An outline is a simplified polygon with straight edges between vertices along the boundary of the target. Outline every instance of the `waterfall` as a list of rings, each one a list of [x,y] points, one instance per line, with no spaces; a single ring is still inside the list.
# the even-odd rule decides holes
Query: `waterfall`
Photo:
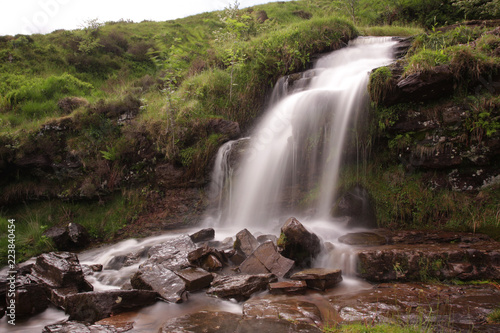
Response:
[[[218,222],[218,227],[256,228],[260,231],[268,230],[292,214],[304,214],[315,219],[328,219],[334,198],[342,160],[342,152],[354,118],[357,119],[367,103],[367,82],[372,69],[392,62],[392,47],[397,43],[389,37],[361,37],[351,41],[347,47],[320,58],[315,65],[314,69],[297,79],[301,83],[291,88],[291,76],[282,79],[278,83],[274,95],[274,100],[282,99],[274,102],[252,134],[239,167],[238,175],[232,179],[230,200],[225,200],[224,204],[218,207],[224,211]],[[302,207],[302,213],[296,208],[298,192],[303,200],[309,198],[308,207]],[[306,88],[304,82],[309,83]]]

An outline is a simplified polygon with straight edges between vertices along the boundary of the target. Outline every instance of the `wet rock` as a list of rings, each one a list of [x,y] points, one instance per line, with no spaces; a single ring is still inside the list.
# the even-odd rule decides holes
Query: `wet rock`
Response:
[[[79,291],[88,291],[92,290],[92,286],[85,280],[77,255],[69,252],[51,252],[49,253],[45,253],[37,257],[36,261],[32,268],[32,275],[51,289],[64,288],[72,287]]]
[[[272,283],[269,284],[269,292],[272,294],[302,294],[306,292],[307,286],[306,282],[303,280],[299,280],[297,281],[284,281]]]
[[[204,246],[192,251],[188,255],[188,259],[190,263],[211,272],[220,271],[223,267],[223,262],[226,262],[226,258],[223,252],[218,251],[217,249],[211,248],[207,246]]]
[[[339,242],[350,245],[361,246],[376,246],[388,244],[386,238],[382,236],[375,233],[367,232],[358,232],[356,233],[350,233],[339,237]]]
[[[282,248],[281,254],[286,257],[295,261],[296,265],[302,267],[310,266],[313,259],[318,255],[321,250],[321,243],[317,235],[308,231],[297,219],[290,217],[285,223],[281,229],[281,234],[277,245]]]
[[[171,270],[160,264],[148,262],[141,265],[136,273],[131,277],[130,281],[133,288],[138,289],[155,291],[160,297],[169,302],[178,303],[183,301],[187,298],[185,282]]]
[[[470,243],[487,242],[493,240],[488,236],[483,234],[458,232],[441,231],[437,232],[432,232],[417,230],[378,230],[377,233],[383,236],[388,240],[388,244],[425,244],[448,243]]]
[[[220,118],[213,118],[208,120],[207,129],[211,132],[222,134],[226,136],[228,140],[235,139],[240,136],[240,132],[239,123],[231,121]]]
[[[235,242],[234,243],[234,249],[238,250],[245,254],[247,256],[251,255],[254,250],[259,246],[259,243],[255,237],[246,229],[244,229],[237,233]]]
[[[356,185],[344,193],[337,202],[332,211],[332,215],[340,217],[349,215],[350,219],[347,226],[349,228],[361,227],[366,228],[377,228],[377,223],[376,216],[372,197],[366,189],[360,185]]]
[[[114,270],[118,270],[123,267],[127,267],[138,263],[142,258],[146,257],[148,252],[150,248],[146,247],[142,249],[133,253],[117,255],[110,259],[106,265],[106,269]]]
[[[50,302],[47,297],[45,286],[29,276],[17,276],[15,280],[15,294],[13,298],[7,297],[7,305],[9,305],[12,298],[15,302],[15,318],[26,318],[43,311],[48,308]],[[7,317],[10,312],[7,308]]]
[[[447,65],[440,65],[442,66],[437,66],[428,71],[413,73],[402,79],[397,83],[397,87],[401,92],[401,97],[407,102],[413,101],[418,102],[435,99],[453,92],[454,78],[454,74]]]
[[[184,280],[187,291],[195,291],[203,289],[209,287],[214,278],[212,274],[200,268],[188,268],[175,273]]]
[[[309,288],[320,290],[325,290],[333,287],[342,281],[342,271],[338,269],[335,270],[322,268],[312,268],[310,269],[304,270],[296,273],[291,276],[291,280],[304,280]]]
[[[65,227],[54,227],[50,228],[43,233],[46,237],[52,239],[58,250],[63,251],[71,251],[80,249],[84,248],[90,244],[90,237],[86,229],[82,225],[75,223],[70,223]]]
[[[65,306],[67,315],[69,313],[69,320],[73,320],[88,323],[93,323],[99,320],[110,316],[114,314],[130,311],[154,304],[156,301],[157,294],[152,291],[138,290],[109,290],[111,291],[88,292],[71,295],[67,297]]]
[[[483,280],[496,279],[500,274],[500,247],[498,241],[473,243],[464,248],[457,243],[449,244],[407,244],[387,245],[372,249],[358,250],[358,275],[370,281],[378,282],[389,281],[419,281],[431,279],[447,280],[451,279],[468,280]]]
[[[66,321],[60,323],[52,324],[44,327],[41,333],[114,333],[125,332],[128,330],[122,330],[118,331],[115,327],[107,325],[94,324],[94,325],[87,324],[74,321]]]
[[[256,332],[265,333],[287,332],[302,333],[319,333],[324,332],[317,327],[308,324],[292,322],[284,319],[278,319],[264,318],[259,320],[247,319],[240,321],[238,326],[237,333],[252,333]]]
[[[261,244],[269,241],[274,243],[275,245],[277,242],[278,238],[274,235],[260,235],[255,239]]]
[[[208,229],[203,229],[197,232],[190,235],[191,240],[195,243],[199,243],[200,242],[213,240],[215,236],[215,230],[212,228],[206,228]]]
[[[238,324],[242,317],[241,315],[222,311],[213,312],[207,311],[202,311],[171,319],[164,323],[162,327],[160,328],[159,333],[182,333],[186,332],[229,333],[237,332]]]
[[[161,264],[162,266],[171,270],[179,270],[190,266],[188,259],[188,253],[196,249],[196,246],[188,235],[183,235],[154,246],[148,251],[148,258],[147,262]]]
[[[288,274],[294,266],[294,261],[284,257],[277,252],[276,245],[270,241],[262,244],[243,262],[241,264],[239,268],[242,273],[249,274],[262,274],[271,273],[275,275],[279,278],[281,278]]]
[[[262,274],[254,275],[240,274],[242,275],[230,276],[222,276],[220,275],[215,278],[207,292],[208,295],[228,299],[234,298],[238,301],[242,301],[248,299],[253,293],[267,289],[269,283],[277,280],[276,276],[272,274]]]
[[[270,319],[284,319],[291,322],[308,324],[315,326],[321,326],[323,323],[321,312],[317,305],[311,302],[297,298],[291,297],[272,297],[262,297],[253,298],[244,303],[243,308],[243,315],[245,319],[250,319],[257,320],[265,318]]]
[[[375,323],[383,323],[392,321],[396,318],[410,325],[418,325],[424,322],[431,323],[434,332],[496,332],[495,327],[486,323],[486,319],[489,313],[498,306],[498,300],[500,296],[500,291],[493,284],[477,285],[455,285],[416,283],[382,283],[367,289],[360,290],[354,293],[346,293],[330,297],[330,304],[340,316],[343,323],[350,323],[362,321],[367,321]]]

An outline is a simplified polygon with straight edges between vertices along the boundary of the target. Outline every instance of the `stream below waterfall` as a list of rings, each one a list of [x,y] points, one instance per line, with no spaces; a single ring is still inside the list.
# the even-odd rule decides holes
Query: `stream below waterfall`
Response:
[[[244,227],[256,236],[269,234],[279,237],[281,224],[290,216],[294,216],[325,243],[331,243],[331,247],[316,258],[312,266],[343,270],[344,280],[336,287],[320,296],[314,293],[301,296],[319,304],[330,298],[371,292],[373,285],[354,277],[356,272],[356,257],[350,246],[339,242],[338,238],[350,232],[364,229],[347,229],[347,218],[332,219],[330,214],[343,158],[341,153],[349,133],[348,128],[355,121],[362,121],[367,97],[367,84],[370,71],[393,60],[393,47],[396,42],[391,38],[375,38],[359,37],[344,48],[326,55],[317,61],[314,68],[294,82],[282,81],[277,84],[274,101],[250,137],[227,143],[220,149],[216,160],[209,192],[213,205],[207,212],[205,219],[196,229],[178,230],[146,239],[131,239],[81,252],[78,256],[81,264],[102,264],[104,269],[86,277],[96,290],[118,289],[129,282],[131,276],[146,259],[147,248],[182,234],[189,234],[205,227],[214,227],[216,241],[226,242]],[[204,292],[196,292],[189,295],[189,301],[179,304],[160,302],[135,312],[116,316],[115,320],[134,321],[134,328],[129,332],[156,332],[167,319],[203,310],[223,311],[241,314],[243,305],[235,301],[225,300],[206,296]],[[16,326],[8,325],[5,317],[0,320],[0,332],[40,332],[45,326],[67,318],[63,311],[53,308],[24,321],[18,320]],[[129,266],[112,267],[114,258],[133,253],[142,253],[142,259]],[[238,166],[232,165],[231,150],[245,140]],[[296,204],[298,195],[314,193],[314,197],[306,207]],[[363,312],[352,305],[346,318]],[[268,292],[264,292],[253,297],[260,297]]]

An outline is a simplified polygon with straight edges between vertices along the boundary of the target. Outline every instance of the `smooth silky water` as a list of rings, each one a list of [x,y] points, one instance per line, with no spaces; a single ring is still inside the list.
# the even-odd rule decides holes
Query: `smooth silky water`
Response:
[[[294,83],[294,89],[289,89],[287,80],[277,83],[272,104],[249,138],[229,142],[221,147],[216,158],[209,194],[214,204],[207,212],[204,225],[216,229],[216,241],[232,236],[245,227],[255,235],[268,234],[279,236],[280,228],[288,217],[294,216],[310,230],[315,233],[324,241],[334,244],[334,251],[322,252],[313,265],[317,267],[338,268],[343,270],[344,280],[332,293],[352,292],[370,286],[354,278],[356,263],[352,248],[337,241],[339,237],[354,230],[347,230],[345,219],[332,219],[329,215],[342,161],[342,152],[349,125],[353,120],[363,116],[360,112],[365,109],[367,101],[367,83],[370,71],[393,61],[392,48],[396,42],[391,38],[361,37],[350,42],[348,47],[331,53],[318,60],[314,68],[306,73],[303,81]],[[191,294],[188,302],[181,304],[171,304],[160,302],[129,315],[127,320],[135,321],[133,332],[154,332],[167,319],[202,310],[224,311],[241,313],[241,304],[234,302],[207,297],[201,292]],[[132,239],[86,251],[78,254],[81,264],[102,264],[105,268],[115,256],[136,252],[181,234],[187,234],[197,231],[199,227],[191,230],[180,230],[160,236],[137,240]],[[5,317],[0,320],[0,332],[40,332],[44,326],[54,323],[67,317],[61,310],[50,308],[26,321],[16,320],[16,326],[7,325]],[[88,278],[96,290],[118,289],[127,282],[145,257],[138,264],[116,270],[105,269]],[[317,199],[306,210],[283,204],[293,196],[290,190],[300,185],[305,190],[318,192]],[[310,154],[310,161],[300,155],[307,143],[302,139],[320,135],[322,141],[319,150]],[[231,150],[241,141],[248,141],[236,172],[230,164]],[[6,274],[5,268],[0,274]]]

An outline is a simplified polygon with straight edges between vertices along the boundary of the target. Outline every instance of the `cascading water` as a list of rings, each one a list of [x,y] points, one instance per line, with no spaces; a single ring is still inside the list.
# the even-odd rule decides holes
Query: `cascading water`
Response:
[[[348,47],[334,52],[318,60],[313,70],[309,71],[303,80],[290,89],[290,77],[280,80],[273,95],[274,105],[269,109],[251,136],[236,177],[232,180],[231,193],[221,208],[216,226],[265,232],[275,232],[288,216],[295,215],[313,231],[317,232],[326,241],[335,242],[337,238],[346,232],[341,223],[332,223],[330,213],[335,195],[345,142],[352,124],[367,104],[367,83],[370,71],[377,67],[390,63],[394,57],[392,47],[397,43],[391,38],[362,37],[350,42]],[[342,252],[336,256],[344,258],[341,269],[353,270],[349,252],[341,244],[335,247]],[[297,208],[297,198],[308,205]],[[304,82],[309,82],[309,86],[304,89]]]

